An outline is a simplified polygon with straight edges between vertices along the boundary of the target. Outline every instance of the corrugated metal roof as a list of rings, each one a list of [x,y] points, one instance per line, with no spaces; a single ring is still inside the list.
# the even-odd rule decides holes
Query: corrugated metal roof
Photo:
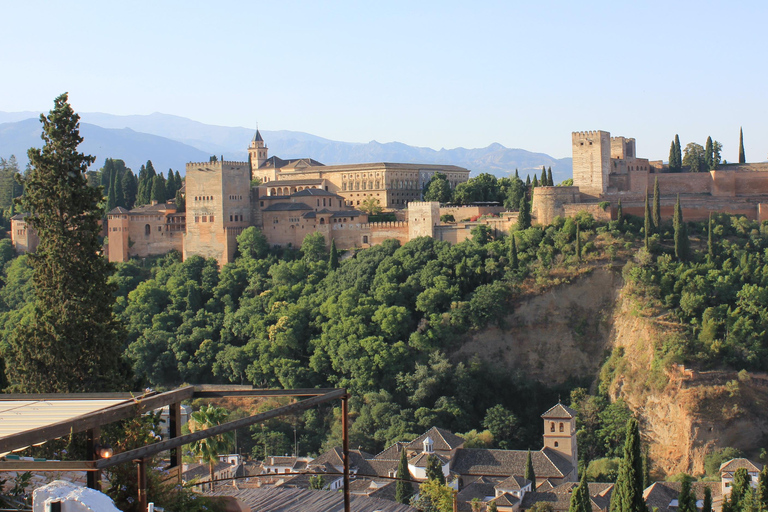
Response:
[[[130,401],[125,399],[72,399],[70,400],[0,400],[0,439],[9,436],[68,420]],[[1,457],[8,453],[0,453]]]

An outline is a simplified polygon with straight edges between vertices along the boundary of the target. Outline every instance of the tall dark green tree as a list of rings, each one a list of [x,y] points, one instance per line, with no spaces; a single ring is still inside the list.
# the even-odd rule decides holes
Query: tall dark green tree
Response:
[[[442,470],[441,463],[440,459],[434,454],[430,454],[427,458],[426,475],[428,480],[435,480],[441,483],[441,484],[445,484],[445,477]]]
[[[691,487],[691,476],[685,474],[681,482],[681,488],[678,497],[678,512],[697,512],[696,499]]]
[[[618,200],[617,209],[617,221],[620,227],[623,223],[624,218],[623,215],[623,210],[622,206],[621,199]]]
[[[740,126],[739,148],[739,156],[738,156],[740,164],[746,163],[744,147],[743,140],[743,130]]]
[[[406,455],[406,451],[403,447],[401,451],[401,456],[397,471],[397,477],[398,479],[396,484],[395,501],[402,504],[409,504],[410,500],[413,495],[413,488],[411,482],[411,476],[408,467]]]
[[[329,269],[333,270],[337,269],[339,265],[339,254],[335,242],[335,238],[332,242],[329,257]]]
[[[658,177],[656,177],[654,183],[654,190],[652,216],[653,224],[658,233],[661,229],[660,197],[660,193]]]
[[[713,161],[713,144],[711,136],[708,136],[705,145],[705,151],[704,158],[705,164],[707,169],[711,169],[714,168]]]
[[[751,488],[750,477],[746,468],[738,468],[733,476],[733,482],[731,488],[731,495],[730,497],[732,509],[736,512],[741,511],[747,498],[751,498],[751,493],[749,492]]]
[[[67,102],[67,93],[57,97],[48,116],[41,115],[43,147],[30,149],[28,154],[32,169],[23,180],[26,191],[19,204],[31,214],[26,221],[39,235],[39,244],[35,253],[28,255],[33,271],[35,298],[29,318],[18,325],[9,340],[9,359],[6,370],[11,389],[18,392],[90,392],[116,390],[125,384],[121,356],[123,348],[123,332],[112,313],[115,288],[106,281],[113,268],[101,252],[99,223],[104,213],[98,206],[102,199],[101,189],[87,186],[86,171],[95,158],[79,153],[77,147],[83,140],[79,132],[79,117]]]
[[[108,212],[115,208],[116,204],[116,173],[112,172],[110,175],[111,182],[107,186],[105,190],[107,194],[106,208],[106,212]]]
[[[689,249],[689,242],[686,225],[683,219],[679,195],[678,194],[674,212],[674,238],[675,256],[680,261],[684,261],[688,259]]]
[[[131,170],[127,169],[123,176],[121,181],[125,206],[128,210],[133,208],[136,202],[138,184],[135,176]]]
[[[553,178],[552,175],[551,166],[550,166],[547,171],[547,182],[548,186],[554,186]]]
[[[756,501],[760,512],[768,511],[768,465],[764,465],[758,477],[758,483],[755,495]]]
[[[582,250],[581,245],[580,230],[580,226],[579,222],[576,222],[575,248],[576,254],[579,261],[583,260],[582,259],[582,255],[581,252]]]
[[[165,202],[167,198],[166,193],[165,180],[162,174],[154,175],[151,192],[150,201],[151,202],[155,201],[159,204]]]
[[[532,186],[532,182],[530,176],[531,175],[527,175],[526,182],[526,187],[529,188]]]
[[[626,435],[623,453],[623,458],[620,463],[619,474],[612,494],[610,506],[611,512],[647,512],[647,507],[643,498],[643,474],[640,444],[639,426],[636,419],[630,418],[626,427]]]
[[[519,261],[517,248],[516,241],[514,234],[512,234],[511,237],[510,260],[510,268],[513,270],[517,270],[519,267]]]
[[[542,169],[540,181],[541,186],[548,186],[548,180],[545,166],[542,166]]]
[[[650,250],[650,241],[651,221],[649,207],[649,203],[648,192],[646,189],[644,208],[644,242],[646,250]]]
[[[539,185],[538,177],[535,175],[534,174],[532,185],[533,189],[541,185]]]
[[[570,504],[568,512],[592,512],[591,499],[589,494],[588,483],[586,479],[586,471],[583,471],[579,485],[575,488],[572,491]]]
[[[536,490],[536,477],[532,461],[532,457],[530,448],[527,453],[525,472],[524,477],[531,482],[532,490]]]
[[[179,187],[176,182],[172,169],[169,169],[166,180],[166,196],[165,200],[171,199],[175,198],[176,191]]]
[[[712,512],[712,496],[710,487],[705,485],[704,490],[703,502],[701,512]]]
[[[675,160],[676,164],[675,171],[682,171],[682,150],[678,134],[676,134],[674,139],[675,149]]]
[[[115,178],[112,186],[113,192],[115,199],[115,206],[124,207],[126,206],[123,190],[122,181],[123,176],[124,172],[122,174],[118,169],[115,173]]]
[[[524,193],[520,201],[518,218],[517,221],[517,228],[520,230],[527,229],[531,227],[531,215],[527,195]]]

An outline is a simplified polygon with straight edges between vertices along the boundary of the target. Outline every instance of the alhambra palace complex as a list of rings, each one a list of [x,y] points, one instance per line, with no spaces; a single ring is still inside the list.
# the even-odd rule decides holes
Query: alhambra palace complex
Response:
[[[517,220],[517,212],[509,212],[498,206],[473,206],[455,207],[420,201],[423,187],[437,171],[445,175],[453,188],[469,179],[469,170],[455,166],[383,163],[326,166],[310,158],[287,160],[268,156],[268,149],[258,129],[249,146],[249,162],[219,161],[186,164],[186,212],[178,212],[173,203],[142,206],[129,211],[118,207],[107,214],[108,253],[110,261],[125,261],[131,257],[144,257],[178,250],[186,257],[194,255],[217,259],[220,265],[233,261],[236,250],[236,237],[248,226],[258,226],[272,246],[299,247],[307,234],[321,231],[330,247],[332,239],[340,250],[369,247],[391,237],[404,242],[423,235],[455,243],[467,239],[473,227],[484,223],[497,232],[507,231]],[[663,217],[671,217],[673,206],[679,193],[685,220],[705,220],[711,211],[743,215],[750,219],[768,220],[768,164],[726,164],[713,171],[697,173],[669,173],[664,163],[636,157],[635,138],[613,137],[606,131],[573,132],[573,187],[536,187],[531,205],[533,221],[547,225],[557,216],[571,217],[584,209],[602,222],[616,216],[617,200],[621,199],[624,212],[643,216],[645,194],[659,179]],[[17,252],[35,250],[36,234],[27,229],[22,214],[12,219],[12,239]],[[395,213],[397,221],[372,223],[358,208],[368,198],[377,198],[384,209]],[[451,213],[458,222],[440,222],[440,216]],[[262,185],[250,185],[257,178]]]

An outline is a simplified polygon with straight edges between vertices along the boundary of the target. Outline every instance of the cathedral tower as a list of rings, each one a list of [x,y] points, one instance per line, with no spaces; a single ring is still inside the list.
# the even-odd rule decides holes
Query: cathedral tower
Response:
[[[578,468],[578,460],[576,418],[576,412],[572,409],[559,403],[553,407],[542,415],[544,422],[544,449],[548,448],[559,453],[571,462],[574,468]]]

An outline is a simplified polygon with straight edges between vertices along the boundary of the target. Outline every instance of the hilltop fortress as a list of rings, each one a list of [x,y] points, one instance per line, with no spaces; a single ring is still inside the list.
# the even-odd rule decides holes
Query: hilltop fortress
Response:
[[[643,216],[646,191],[652,193],[655,180],[659,181],[661,211],[662,217],[671,218],[676,200],[679,193],[684,220],[705,220],[712,211],[741,215],[753,220],[768,220],[768,163],[722,164],[715,170],[697,173],[683,172],[670,173],[667,164],[637,157],[635,138],[611,137],[608,131],[572,132],[573,187],[536,187],[533,197],[532,208],[534,219],[543,224],[551,223],[555,216],[570,216],[580,210],[594,211],[597,202],[609,202],[611,214],[615,219],[617,203],[621,199],[623,212]]]
[[[194,255],[217,259],[221,266],[235,259],[237,236],[250,225],[260,228],[271,246],[299,248],[307,233],[321,232],[329,246],[333,241],[340,250],[369,247],[391,238],[404,243],[421,235],[456,243],[467,239],[475,225],[487,225],[496,233],[506,232],[516,223],[518,214],[493,205],[455,207],[420,201],[423,187],[437,171],[446,175],[452,189],[469,178],[469,170],[457,166],[385,163],[326,166],[310,158],[286,160],[268,156],[268,149],[258,129],[249,146],[249,162],[215,161],[186,164],[185,212],[179,212],[173,203],[141,206],[130,210],[117,208],[107,213],[108,252],[110,261],[125,261],[131,257],[145,257],[179,250],[185,258]],[[624,212],[643,216],[646,191],[652,191],[656,178],[660,185],[662,217],[670,218],[679,194],[685,220],[704,220],[712,211],[741,215],[753,220],[768,220],[768,163],[720,165],[716,170],[697,173],[671,172],[663,162],[638,157],[634,138],[612,137],[605,131],[572,132],[573,186],[535,187],[531,207],[534,223],[549,224],[558,216],[571,217],[584,210],[603,222],[615,217],[619,199]],[[12,239],[17,252],[33,251],[38,241],[34,232],[27,229],[23,214],[12,218]],[[396,222],[369,222],[368,215],[359,209],[366,200],[376,199],[385,210],[396,213]],[[452,215],[457,222],[441,222],[441,215]]]

